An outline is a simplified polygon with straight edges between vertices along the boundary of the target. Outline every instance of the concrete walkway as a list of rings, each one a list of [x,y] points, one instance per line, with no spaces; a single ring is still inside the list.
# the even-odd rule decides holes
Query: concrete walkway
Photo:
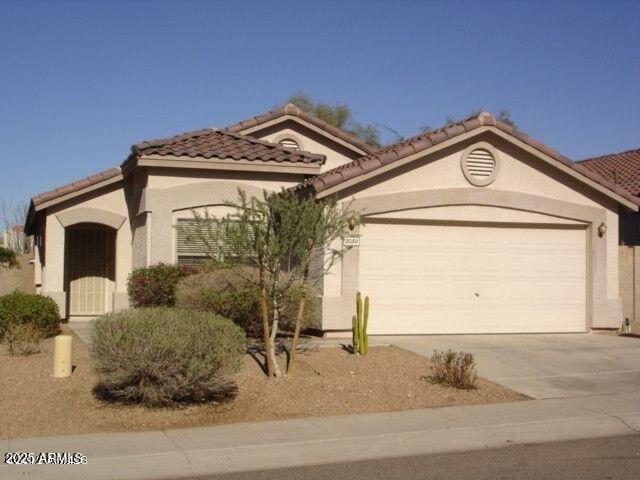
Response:
[[[533,398],[567,398],[587,395],[640,392],[640,339],[593,333],[588,334],[452,335],[429,335],[375,336],[377,340],[386,342],[404,349],[428,356],[435,350],[459,350],[474,353],[480,376]]]
[[[74,320],[68,322],[67,325],[85,344],[89,344],[90,339],[89,332],[92,320]]]
[[[0,441],[1,450],[7,452],[80,452],[88,456],[88,464],[75,466],[22,466],[0,465],[0,479],[109,479],[163,479],[298,466],[504,447],[509,445],[551,442],[625,435],[640,432],[640,393],[584,396],[571,399],[550,399],[476,406],[453,407],[372,414],[324,417],[151,432],[80,435]]]

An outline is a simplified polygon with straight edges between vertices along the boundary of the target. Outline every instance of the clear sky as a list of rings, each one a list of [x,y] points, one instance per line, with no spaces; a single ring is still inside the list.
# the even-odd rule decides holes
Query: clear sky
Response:
[[[640,1],[519,2],[299,1],[14,1],[0,0],[0,198],[22,199],[119,164],[135,142],[212,126],[221,127],[266,111],[300,89],[318,100],[349,103],[362,123],[386,123],[405,135],[415,134],[421,125],[439,126],[447,116],[462,117],[478,107],[494,112],[507,108],[521,130],[574,159],[640,147]]]

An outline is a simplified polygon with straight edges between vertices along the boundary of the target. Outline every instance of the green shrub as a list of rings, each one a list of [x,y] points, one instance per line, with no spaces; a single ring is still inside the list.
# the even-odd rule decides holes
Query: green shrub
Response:
[[[18,291],[16,291],[8,295],[0,296],[0,337],[2,337],[11,325],[26,324],[32,325],[40,330],[44,336],[50,336],[58,333],[60,318],[57,304],[51,298],[39,295],[32,294],[28,294]]]
[[[262,332],[262,323],[259,302],[259,290],[255,284],[257,280],[257,272],[246,267],[241,270],[230,268],[223,268],[200,272],[180,280],[176,290],[176,306],[181,308],[205,311],[217,314],[229,318],[245,330],[247,336],[255,338],[260,337]],[[280,329],[292,329],[295,323],[301,290],[297,287],[293,287],[287,294],[283,305],[279,322]],[[311,293],[307,302],[305,310],[305,326],[310,326],[318,317],[318,299]]]
[[[467,390],[476,388],[477,376],[475,361],[473,354],[464,352],[455,352],[449,349],[447,352],[435,350],[431,358],[434,368],[434,373],[431,377],[433,381],[451,386],[460,389],[465,389]]]
[[[178,284],[176,291],[176,306],[180,308],[204,311],[220,315],[230,319],[242,328],[248,335],[253,337],[259,335],[262,328],[259,305],[259,292],[256,286],[244,277],[252,279],[257,275],[251,270],[246,268],[241,275],[237,270],[226,268],[201,272],[182,279]]]
[[[139,307],[175,306],[175,290],[179,280],[191,274],[195,271],[193,267],[176,265],[172,265],[160,263],[149,267],[139,268],[133,271],[128,278],[127,287],[128,293],[134,306]]]
[[[7,328],[4,334],[4,340],[8,351],[10,355],[28,355],[39,352],[39,347],[40,343],[44,338],[44,334],[40,328],[32,324],[10,324]]]
[[[242,365],[245,340],[242,330],[226,318],[204,312],[160,307],[162,308],[135,309],[103,316],[93,322],[91,332],[91,352],[98,381],[93,391],[99,398],[127,403],[140,403],[150,407],[168,406],[180,403],[197,403],[226,400],[234,397],[237,389],[231,377]]]

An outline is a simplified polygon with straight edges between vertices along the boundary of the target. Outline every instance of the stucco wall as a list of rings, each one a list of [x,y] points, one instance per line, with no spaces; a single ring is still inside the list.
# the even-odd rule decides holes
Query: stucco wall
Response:
[[[80,197],[64,204],[48,209],[46,219],[45,253],[46,257],[43,271],[41,293],[53,297],[60,307],[62,316],[66,316],[66,293],[64,289],[65,259],[65,228],[61,222],[61,218],[65,218],[66,213],[81,211],[86,222],[102,223],[103,215],[90,216],[92,208],[99,212],[108,212],[125,218],[117,229],[115,259],[115,281],[109,283],[112,294],[109,303],[116,309],[125,307],[128,303],[126,292],[126,281],[132,267],[132,253],[131,248],[132,238],[125,192],[120,183],[105,190],[93,192],[88,196]]]
[[[30,254],[23,254],[18,257],[19,267],[17,268],[8,269],[0,268],[0,295],[4,295],[17,290],[27,293],[36,293],[36,289],[34,283],[34,265],[30,262],[32,255]]]
[[[250,135],[273,143],[277,143],[286,138],[290,138],[296,141],[300,146],[301,150],[307,151],[318,154],[322,154],[326,156],[326,162],[321,171],[325,171],[346,163],[360,156],[360,155],[314,132],[309,130],[298,124],[292,121],[286,121],[266,129],[251,133]]]
[[[488,134],[453,146],[367,180],[340,193],[345,202],[407,192],[436,191],[451,189],[485,189],[491,191],[533,195],[541,198],[581,205],[598,214],[590,217],[602,218],[607,227],[606,235],[602,238],[594,236],[596,259],[592,268],[604,270],[598,278],[602,278],[603,294],[597,294],[601,314],[598,321],[617,325],[621,309],[618,288],[618,219],[616,202],[504,140]],[[564,223],[582,223],[573,219],[514,209],[467,205],[449,206],[443,205],[436,208],[427,208],[389,212],[378,216],[386,218],[450,221],[466,221],[557,224]],[[460,162],[462,152],[470,145],[480,141],[487,141],[497,149],[500,163],[498,176],[494,182],[484,187],[473,186],[464,177]],[[339,262],[325,279],[324,284],[326,311],[332,311],[330,306],[336,303],[329,297],[342,295],[349,290],[344,283],[354,283],[343,264]],[[339,328],[334,320],[325,319],[332,325],[324,328]],[[359,233],[366,237],[366,226]],[[348,320],[339,323],[348,328]],[[596,322],[593,326],[606,326]]]
[[[264,190],[273,191],[294,186],[304,178],[299,174],[239,172],[227,171],[190,171],[186,172],[174,169],[150,169],[146,188],[144,189],[137,216],[146,215],[145,233],[136,234],[136,246],[133,251],[142,258],[134,258],[134,264],[174,263],[176,259],[176,237],[175,226],[178,218],[192,218],[192,210],[208,206],[211,213],[217,215],[226,213],[224,202],[238,199],[238,187],[246,192],[248,196],[260,196]],[[146,235],[146,242],[141,237]]]

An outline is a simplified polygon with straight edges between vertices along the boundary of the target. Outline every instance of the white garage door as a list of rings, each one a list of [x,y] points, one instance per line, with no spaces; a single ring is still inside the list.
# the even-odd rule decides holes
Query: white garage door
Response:
[[[401,334],[566,332],[586,331],[586,237],[584,229],[562,228],[542,228],[374,223],[364,225],[359,250],[360,290],[371,297],[372,307],[368,333]]]

